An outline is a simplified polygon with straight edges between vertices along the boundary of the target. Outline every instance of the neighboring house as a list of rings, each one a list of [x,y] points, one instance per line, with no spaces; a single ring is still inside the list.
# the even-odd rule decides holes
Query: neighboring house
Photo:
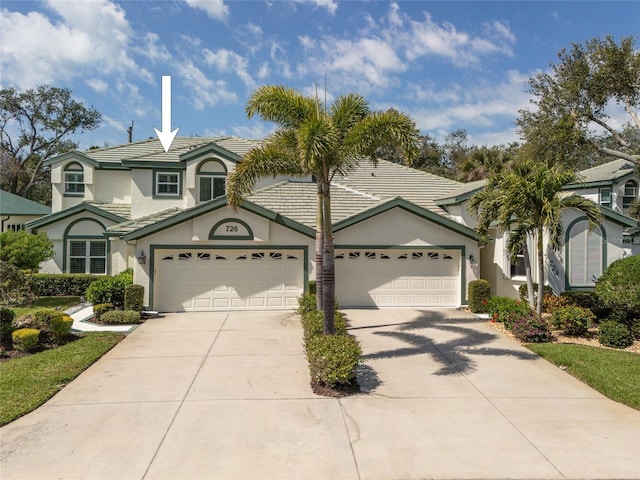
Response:
[[[46,231],[55,246],[55,257],[42,265],[42,271],[73,273],[114,274],[132,266],[135,282],[145,287],[145,300],[151,309],[162,311],[192,311],[293,308],[315,274],[316,184],[310,179],[267,178],[237,211],[226,205],[225,180],[245,153],[260,143],[233,137],[209,138],[176,138],[167,154],[157,139],[83,152],[71,152],[46,161],[51,170],[53,213],[27,224],[33,232]],[[381,160],[377,167],[367,163],[348,175],[336,178],[332,187],[332,214],[336,252],[337,297],[342,307],[427,306],[458,306],[467,303],[467,283],[479,277],[479,249],[475,231],[435,201],[464,184]]]
[[[629,205],[639,197],[638,188],[640,180],[632,163],[625,160],[616,160],[580,172],[581,182],[565,187],[568,192],[577,193],[600,204],[603,215],[602,225],[593,232],[588,232],[586,217],[571,208],[563,212],[563,223],[565,236],[562,248],[558,252],[545,251],[546,281],[558,293],[569,290],[590,290],[608,265],[619,258],[640,253],[640,233],[637,220],[629,216]],[[526,282],[523,256],[512,262],[506,252],[505,246],[508,240],[508,233],[492,230],[492,240],[481,249],[480,262],[481,277],[490,281],[493,295],[517,297],[517,288]],[[466,211],[466,203],[472,195],[484,187],[485,181],[469,182],[437,200],[437,204],[444,207],[467,225],[473,226],[474,222]],[[528,246],[532,256],[532,274],[537,278],[536,246],[533,240]]]
[[[51,213],[51,208],[49,207],[3,190],[0,190],[0,217],[1,225],[0,232],[4,232],[10,230],[17,231],[25,229],[25,224],[30,221]]]

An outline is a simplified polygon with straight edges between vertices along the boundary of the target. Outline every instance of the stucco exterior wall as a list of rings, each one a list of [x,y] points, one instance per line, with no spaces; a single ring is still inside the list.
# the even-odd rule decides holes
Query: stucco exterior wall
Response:
[[[138,218],[167,209],[174,207],[186,208],[185,184],[185,178],[184,171],[181,172],[182,186],[182,195],[171,197],[153,197],[153,179],[154,171],[150,169],[133,169],[131,172],[131,214],[133,219]]]
[[[94,173],[94,200],[106,203],[131,203],[131,171],[126,171],[101,170]]]

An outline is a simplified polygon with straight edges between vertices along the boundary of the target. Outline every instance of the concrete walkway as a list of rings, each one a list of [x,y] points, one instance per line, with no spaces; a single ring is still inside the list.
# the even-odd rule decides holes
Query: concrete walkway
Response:
[[[44,406],[0,430],[0,476],[3,480],[18,479],[269,479],[463,479],[640,478],[640,412],[612,402],[493,330],[489,325],[455,310],[405,310],[348,310],[352,331],[362,343],[366,363],[360,368],[359,379],[365,394],[339,399],[319,397],[312,393],[301,343],[301,329],[295,315],[283,312],[176,314],[147,321]]]

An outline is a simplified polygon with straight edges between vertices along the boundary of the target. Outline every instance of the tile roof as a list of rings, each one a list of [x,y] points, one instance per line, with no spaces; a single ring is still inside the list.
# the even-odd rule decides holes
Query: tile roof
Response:
[[[0,215],[46,215],[51,212],[51,208],[47,206],[0,189]]]
[[[582,178],[580,183],[603,182],[607,181],[611,182],[634,173],[634,165],[632,162],[622,159],[616,159],[616,160],[581,171],[579,173]]]
[[[179,162],[181,156],[196,148],[202,147],[210,144],[214,144],[240,156],[244,155],[251,149],[262,143],[257,140],[251,140],[230,136],[223,136],[219,137],[176,137],[170,148],[166,154],[160,142],[157,138],[105,148],[89,150],[81,153],[87,157],[98,162],[119,163],[124,160]]]
[[[94,201],[87,201],[86,203],[106,212],[128,220],[131,218],[131,205],[123,203],[105,203]]]
[[[436,202],[438,205],[442,205],[461,202],[471,197],[475,192],[484,188],[487,182],[487,179],[483,179],[462,184],[460,187],[451,191],[447,194],[437,199]]]
[[[129,233],[154,224],[166,219],[171,218],[185,211],[185,210],[177,207],[173,207],[168,209],[135,219],[124,222],[107,228],[107,232],[115,232],[123,234]]]

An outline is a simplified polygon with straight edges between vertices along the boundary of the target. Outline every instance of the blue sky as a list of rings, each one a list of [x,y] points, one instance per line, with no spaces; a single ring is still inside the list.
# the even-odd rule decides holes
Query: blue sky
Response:
[[[311,96],[316,90],[329,101],[341,94],[357,91],[365,96],[375,110],[393,107],[411,115],[421,131],[442,141],[445,135],[459,128],[467,130],[471,144],[488,145],[507,143],[518,139],[514,123],[519,109],[528,108],[527,80],[537,72],[547,71],[561,49],[597,37],[612,35],[617,39],[640,33],[640,1],[598,2],[484,2],[426,1],[394,2],[317,0],[313,1],[236,1],[206,0],[128,1],[92,0],[4,1],[0,4],[0,86],[23,89],[45,84],[72,89],[75,97],[101,111],[104,123],[98,130],[75,137],[81,148],[126,143],[128,126],[134,120],[134,141],[154,136],[153,127],[161,128],[161,76],[172,76],[172,128],[180,127],[178,135],[264,137],[274,127],[257,119],[247,119],[244,108],[251,91],[263,84],[284,84]]]

